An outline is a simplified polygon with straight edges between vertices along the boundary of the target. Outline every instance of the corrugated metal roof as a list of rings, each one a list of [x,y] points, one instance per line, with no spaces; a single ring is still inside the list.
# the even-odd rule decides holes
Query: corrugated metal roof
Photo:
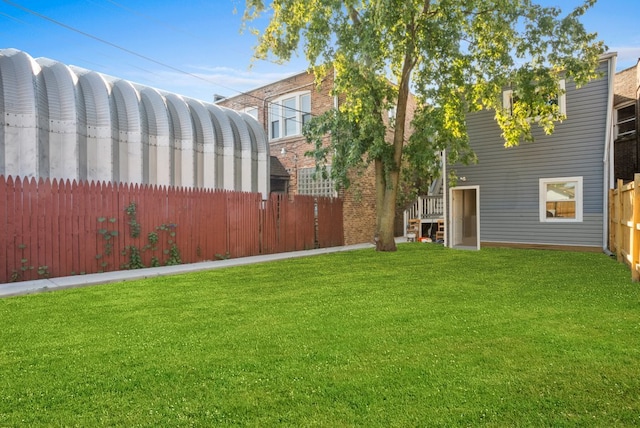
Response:
[[[26,53],[13,49],[0,49],[0,173],[13,176],[142,183],[260,192],[265,198],[269,192],[271,161],[267,158],[269,149],[266,135],[253,117],[205,102],[162,91],[78,67],[68,66],[46,58],[34,59]],[[288,175],[279,162],[278,173]]]

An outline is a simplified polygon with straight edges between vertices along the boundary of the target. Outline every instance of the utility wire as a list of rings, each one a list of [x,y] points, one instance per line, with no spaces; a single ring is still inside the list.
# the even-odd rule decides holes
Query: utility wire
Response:
[[[53,23],[69,30],[77,33],[130,54],[151,62],[173,70],[177,72],[182,73],[214,85],[215,83],[195,74],[189,72],[165,63],[163,63],[147,56],[111,42],[61,22],[20,5],[9,0],[2,0],[3,2],[28,13]],[[224,88],[232,90],[231,88]]]
[[[186,71],[174,66],[167,64],[114,43],[61,22],[50,17],[33,10],[9,0],[1,0],[5,3],[13,7],[67,29],[127,53],[145,60],[197,79],[220,87],[257,100],[270,105],[280,105],[246,92],[240,91],[220,84],[193,73]],[[298,109],[286,108],[297,113],[310,114],[310,112],[305,112]],[[298,120],[294,120],[298,123],[302,122]],[[250,104],[245,107],[252,107]],[[284,115],[281,115],[282,119],[284,119]]]

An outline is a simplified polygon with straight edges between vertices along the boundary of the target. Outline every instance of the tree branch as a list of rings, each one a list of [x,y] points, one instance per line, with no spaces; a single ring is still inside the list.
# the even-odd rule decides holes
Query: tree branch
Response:
[[[360,17],[357,11],[354,7],[350,5],[351,6],[347,6],[348,15],[354,24],[354,26],[358,26],[358,28],[361,24],[361,22]]]

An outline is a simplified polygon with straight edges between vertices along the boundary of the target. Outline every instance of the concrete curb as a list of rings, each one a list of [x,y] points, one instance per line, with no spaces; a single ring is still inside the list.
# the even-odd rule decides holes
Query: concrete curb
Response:
[[[126,281],[202,271],[259,263],[324,254],[370,248],[374,248],[373,244],[365,243],[355,245],[325,248],[255,256],[232,259],[160,267],[118,271],[35,280],[4,284],[0,284],[0,298],[21,295],[72,288]]]

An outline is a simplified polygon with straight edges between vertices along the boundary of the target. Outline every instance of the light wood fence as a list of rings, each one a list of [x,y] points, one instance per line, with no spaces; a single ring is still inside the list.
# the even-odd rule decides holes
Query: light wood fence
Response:
[[[84,274],[175,263],[186,263],[343,245],[342,200],[337,198],[314,198],[310,196],[296,196],[292,201],[282,195],[271,195],[266,201],[257,193],[87,182],[13,179],[0,176],[0,284],[15,281]]]
[[[609,250],[616,254],[618,261],[626,263],[631,269],[633,281],[640,281],[640,174],[636,174],[634,181],[624,185],[623,180],[618,180],[615,189],[610,190],[609,199]]]

